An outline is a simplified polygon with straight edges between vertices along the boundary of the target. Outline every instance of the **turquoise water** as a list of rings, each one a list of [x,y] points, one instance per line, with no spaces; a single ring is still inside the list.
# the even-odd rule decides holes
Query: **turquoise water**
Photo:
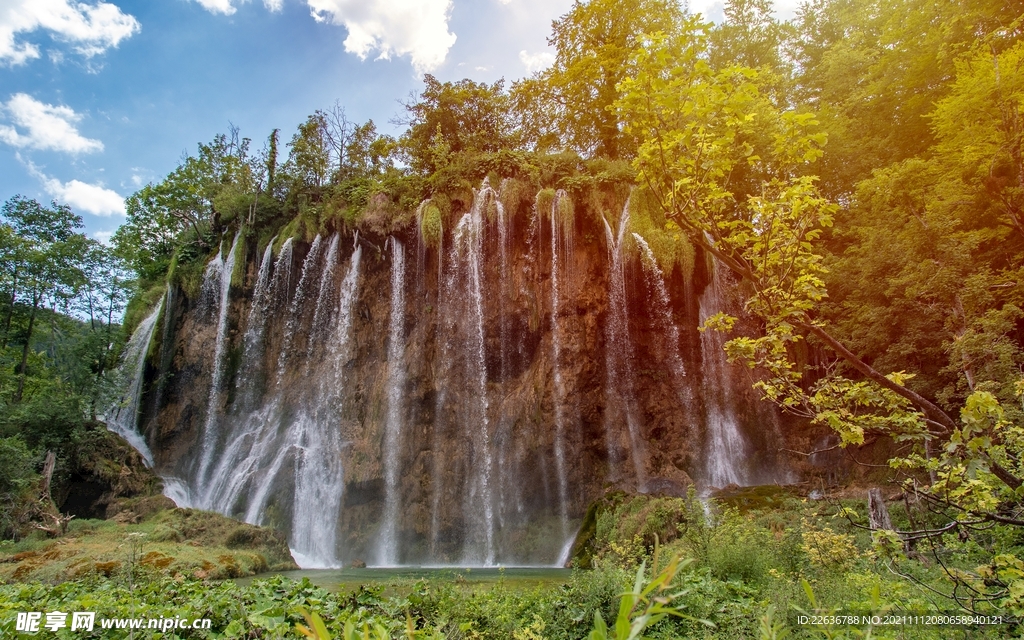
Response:
[[[543,567],[489,568],[444,568],[403,567],[395,568],[304,569],[237,579],[236,583],[243,586],[257,579],[278,575],[296,580],[307,578],[315,585],[335,592],[356,590],[362,585],[371,585],[420,580],[453,582],[485,588],[496,584],[502,579],[507,586],[518,588],[530,588],[541,585],[555,585],[567,583],[572,573],[570,569]]]

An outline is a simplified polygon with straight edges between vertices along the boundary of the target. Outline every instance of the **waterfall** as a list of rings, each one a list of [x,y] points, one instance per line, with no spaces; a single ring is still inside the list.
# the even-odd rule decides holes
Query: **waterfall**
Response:
[[[498,314],[499,318],[499,364],[498,379],[504,388],[509,372],[508,354],[511,338],[506,304],[510,297],[510,283],[514,279],[509,269],[508,255],[511,229],[499,194],[495,194],[494,201],[497,213],[499,268]],[[497,416],[497,431],[494,441],[494,445],[497,451],[497,473],[499,481],[497,515],[499,529],[505,529],[506,498],[509,491],[508,480],[508,456],[513,445],[511,434],[513,423],[503,412]],[[502,182],[501,189],[505,188],[507,180]],[[512,491],[517,491],[519,487],[511,487]]]
[[[624,418],[628,432],[630,455],[634,470],[637,488],[641,492],[646,491],[647,478],[645,469],[646,447],[642,436],[635,394],[636,380],[633,366],[634,350],[630,333],[625,278],[624,236],[628,227],[630,204],[627,200],[620,218],[617,235],[613,234],[608,221],[604,221],[611,262],[609,281],[609,316],[606,328],[606,436],[612,477],[617,475],[616,462],[620,459],[616,434],[618,426]]]
[[[122,437],[143,456],[147,466],[152,467],[154,463],[153,455],[138,428],[138,421],[143,388],[146,355],[159,318],[164,308],[165,297],[161,297],[160,301],[150,314],[137,326],[126,346],[122,360],[120,370],[130,376],[128,386],[119,402],[109,409],[105,418],[108,429]]]
[[[674,378],[674,383],[678,392],[683,395],[685,371],[684,365],[679,353],[680,336],[678,327],[675,323],[672,316],[671,303],[664,277],[652,250],[644,238],[636,232],[632,234],[640,249],[646,279],[649,287],[654,293],[656,327],[660,334],[667,337],[666,356]]]
[[[396,566],[399,561],[399,547],[397,531],[400,496],[399,485],[404,407],[403,397],[406,377],[404,357],[405,338],[404,333],[405,305],[404,286],[405,282],[405,257],[402,243],[391,237],[391,310],[388,343],[388,375],[386,391],[387,403],[387,413],[382,453],[385,484],[385,505],[378,552],[378,564],[384,566]]]
[[[747,463],[750,453],[746,440],[740,430],[735,410],[736,400],[733,396],[732,383],[728,375],[723,349],[725,338],[722,332],[708,329],[701,333],[701,345],[703,384],[702,392],[706,408],[705,483],[711,487],[722,487],[732,484],[744,486],[752,483]],[[707,319],[725,308],[723,290],[727,283],[722,269],[713,260],[711,281],[699,299],[699,317],[702,325]]]
[[[311,281],[315,277],[314,273],[318,267],[318,261],[322,247],[322,237],[318,234],[315,238],[304,261],[298,285],[290,306],[282,347],[279,354],[276,381],[277,386],[281,384],[289,358],[293,350],[293,344],[301,329],[304,302],[309,290]]]
[[[331,239],[320,278],[319,291],[307,348],[307,367],[312,362],[317,341],[324,331],[329,329],[328,324],[331,316],[335,311],[335,299],[334,278],[337,265],[337,258],[340,235],[336,233]]]
[[[264,344],[267,322],[272,302],[272,290],[271,269],[273,265],[273,246],[276,236],[267,245],[259,265],[250,309],[247,318],[247,325],[243,340],[243,352],[240,373],[236,381],[236,388],[245,390],[241,406],[250,409],[256,402],[259,389],[255,381],[259,378],[264,350]]]
[[[246,252],[240,237],[206,263],[199,298],[163,301],[166,381],[165,406],[154,420],[149,412],[160,389],[145,390],[146,416],[138,417],[139,388],[131,387],[117,425],[144,423],[160,446],[160,470],[180,476],[165,478],[165,492],[180,505],[211,510],[283,531],[296,559],[307,569],[363,559],[375,565],[538,566],[565,562],[580,524],[580,508],[607,488],[674,492],[690,476],[703,487],[767,479],[771,415],[760,413],[739,377],[724,364],[721,335],[693,333],[695,321],[735,306],[724,267],[712,272],[706,289],[671,291],[676,274],[663,270],[645,237],[631,232],[639,211],[627,202],[620,215],[570,217],[570,201],[564,191],[538,193],[531,219],[524,181],[513,182],[500,198],[485,179],[475,192],[443,201],[444,237],[414,248],[412,236],[353,238],[332,228],[308,241],[282,236],[248,259],[246,291],[230,291],[231,271]],[[158,318],[149,316],[127,349],[144,354]],[[587,207],[597,208],[613,195],[604,192]],[[125,371],[144,364],[126,356]]]
[[[560,289],[559,276],[564,267],[559,264],[559,241],[564,239],[566,245],[571,247],[571,241],[564,238],[571,235],[571,229],[564,235],[559,229],[559,200],[566,197],[565,191],[559,190],[552,203],[550,218],[551,222],[551,312],[553,387],[553,401],[555,416],[555,448],[556,470],[558,476],[559,510],[563,540],[568,536],[567,493],[567,485],[565,451],[565,409],[566,395],[564,391],[561,366],[562,337],[562,324],[560,320]]]
[[[462,552],[462,563],[469,565],[492,565],[495,559],[494,526],[494,500],[491,474],[493,461],[489,412],[490,406],[487,381],[483,278],[484,274],[484,214],[488,197],[494,197],[494,193],[486,182],[476,194],[470,211],[463,215],[455,227],[449,261],[449,271],[445,283],[445,306],[448,320],[444,328],[448,332],[444,357],[444,377],[451,381],[452,376],[462,373],[467,394],[477,402],[468,404],[469,412],[456,418],[463,424],[463,436],[470,447],[465,475],[464,511],[467,519],[467,529]],[[436,486],[434,491],[441,491],[444,487]]]
[[[289,547],[306,559],[303,566],[333,567],[337,565],[337,528],[344,487],[344,472],[341,460],[342,440],[336,421],[341,409],[339,395],[343,382],[344,364],[351,347],[351,330],[354,306],[357,299],[362,247],[357,244],[350,260],[349,269],[340,287],[337,312],[328,341],[327,351],[334,375],[322,377],[317,386],[315,396],[308,405],[313,410],[294,423],[294,440],[302,453],[296,461],[294,506]]]
[[[230,515],[238,515],[251,524],[264,523],[271,499],[290,509],[290,546],[301,565],[308,568],[337,566],[337,526],[344,484],[341,456],[342,442],[338,426],[344,362],[349,350],[353,308],[357,295],[362,250],[357,244],[350,260],[347,272],[340,286],[318,286],[318,299],[324,330],[321,343],[327,370],[318,369],[310,384],[293,385],[281,384],[282,354],[293,347],[294,340],[283,340],[277,360],[278,384],[268,389],[261,403],[236,417],[209,480],[200,494],[199,506]],[[290,241],[285,242],[270,277],[267,296],[258,306],[255,295],[249,325],[267,323],[263,314],[271,314],[277,304],[286,305],[289,313],[283,324],[293,339],[299,333],[304,309],[294,301],[286,304],[292,254]],[[334,281],[322,275],[335,268],[331,249],[326,253],[311,250],[305,261],[294,298],[305,297],[314,285]],[[293,490],[287,497],[280,493],[285,487]]]
[[[236,249],[242,233],[238,232],[234,238],[226,260],[222,260],[220,253],[208,264],[204,286],[217,279],[219,284],[218,318],[217,322],[215,348],[213,358],[213,370],[207,404],[205,422],[202,434],[201,454],[197,477],[200,483],[205,483],[208,469],[219,439],[218,420],[218,401],[225,371],[224,353],[227,340],[227,325],[228,321],[230,284],[236,256]]]

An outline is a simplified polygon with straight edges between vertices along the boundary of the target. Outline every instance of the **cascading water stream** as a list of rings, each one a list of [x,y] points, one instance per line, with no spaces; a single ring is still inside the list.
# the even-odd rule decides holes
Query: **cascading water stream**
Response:
[[[484,213],[486,198],[495,194],[486,184],[476,193],[471,210],[462,216],[454,230],[446,289],[446,303],[465,312],[452,319],[451,329],[460,333],[459,344],[449,344],[445,368],[451,369],[451,360],[456,355],[465,368],[465,374],[476,402],[471,415],[462,418],[466,440],[472,447],[464,502],[469,528],[463,548],[462,562],[467,565],[492,565],[495,559],[494,528],[494,501],[491,477],[493,460],[491,442],[487,380],[483,290],[484,250]]]
[[[362,248],[357,242],[347,273],[340,287],[337,311],[327,345],[333,376],[324,376],[317,387],[317,396],[312,405],[315,409],[310,420],[296,422],[302,427],[297,434],[296,440],[302,452],[296,468],[295,499],[291,531],[290,546],[296,554],[306,559],[304,566],[337,566],[337,527],[344,487],[344,472],[341,461],[342,440],[335,420],[341,409],[340,392],[344,378],[344,362],[351,348],[351,332],[354,307],[357,300]]]
[[[740,429],[735,411],[736,401],[732,393],[732,384],[728,376],[724,355],[725,338],[721,332],[708,329],[701,333],[701,345],[703,384],[702,391],[706,407],[705,484],[710,487],[724,487],[731,484],[743,486],[752,484],[748,466],[749,447]],[[712,278],[699,301],[699,318],[702,325],[710,317],[723,310],[725,305],[722,293],[725,286],[723,270],[712,261]]]
[[[322,334],[329,329],[328,325],[331,317],[335,312],[335,296],[334,280],[337,264],[337,259],[340,236],[336,233],[332,238],[328,248],[324,266],[321,272],[317,302],[313,318],[313,322],[307,347],[307,367],[312,363],[318,341]]]
[[[555,415],[555,448],[556,470],[558,476],[559,512],[563,540],[569,536],[567,510],[568,496],[565,453],[565,411],[566,395],[563,386],[561,356],[563,336],[560,315],[560,273],[563,269],[559,259],[559,245],[564,236],[571,234],[571,230],[563,235],[559,222],[559,200],[566,197],[565,191],[559,190],[553,200],[550,214],[551,228],[551,306],[553,374],[554,379],[553,390],[553,400]]]
[[[220,456],[201,506],[227,514],[237,514],[254,525],[263,522],[271,498],[291,511],[289,547],[303,568],[336,567],[337,526],[344,482],[341,460],[342,441],[337,426],[342,386],[343,362],[349,350],[353,306],[357,297],[362,250],[357,244],[349,263],[348,271],[337,292],[334,286],[319,286],[334,279],[323,275],[334,268],[335,252],[310,251],[305,261],[295,297],[305,296],[316,285],[324,331],[318,344],[322,345],[326,370],[317,369],[316,383],[309,385],[278,384],[269,389],[261,405],[239,416]],[[290,311],[283,324],[293,333],[299,330],[303,307],[286,301],[291,260],[290,242],[286,242],[274,267],[266,306],[254,307],[250,313],[251,322],[267,322],[259,313],[271,314],[281,304]],[[281,486],[293,486],[293,493],[286,497],[280,494]],[[292,342],[283,342],[281,349],[291,348]],[[320,272],[319,281],[312,274]]]
[[[620,411],[627,425],[631,458],[638,491],[646,492],[647,478],[645,469],[646,447],[641,434],[635,395],[636,381],[632,362],[634,350],[630,333],[625,280],[624,238],[629,221],[630,204],[627,200],[620,218],[617,235],[613,234],[608,221],[604,221],[611,262],[609,278],[609,316],[606,328],[606,404],[610,407],[618,407],[617,411],[610,410],[606,412],[606,420],[614,420],[614,416]],[[609,450],[609,461],[615,461],[618,457],[616,450],[616,424],[606,422],[606,434]],[[613,476],[616,471],[613,466],[611,470]]]
[[[239,375],[236,382],[236,387],[244,390],[241,406],[245,409],[255,406],[257,390],[254,382],[258,377],[261,370],[264,351],[264,342],[272,298],[272,287],[271,270],[273,266],[273,246],[277,236],[268,243],[262,258],[258,270],[245,333],[243,339],[243,352]]]
[[[160,301],[154,309],[136,328],[126,346],[120,369],[130,376],[128,386],[120,401],[107,412],[106,422],[108,429],[122,437],[142,455],[148,467],[152,467],[154,463],[153,456],[148,445],[138,429],[139,413],[143,388],[146,355],[159,318],[164,308],[165,297],[161,297]]]
[[[679,330],[672,317],[671,302],[662,272],[652,250],[644,238],[636,233],[631,234],[640,248],[643,265],[648,284],[654,293],[656,306],[655,311],[657,329],[661,335],[667,336],[666,356],[672,371],[676,388],[682,394],[685,372],[683,361],[679,354],[680,335]]]
[[[220,393],[225,369],[224,353],[226,348],[230,285],[236,257],[236,251],[241,234],[236,233],[226,260],[222,260],[219,252],[207,268],[207,276],[219,277],[219,290],[217,330],[213,360],[213,371],[207,405],[205,423],[203,428],[200,461],[196,476],[201,487],[206,484],[208,470],[220,436],[218,425],[218,409]]]
[[[384,439],[382,449],[385,486],[385,505],[378,551],[378,564],[382,566],[395,566],[399,563],[398,520],[400,497],[398,484],[400,472],[402,437],[404,418],[404,390],[406,379],[406,369],[404,359],[405,338],[404,333],[405,307],[405,259],[404,248],[401,242],[391,236],[391,315],[389,323],[388,352],[388,376],[386,388],[387,410]]]
[[[292,354],[293,343],[301,329],[304,303],[309,291],[311,281],[317,268],[322,246],[322,237],[317,234],[305,259],[297,288],[289,309],[288,319],[286,324],[282,347],[279,353],[276,380],[276,384],[281,385],[289,358]]]

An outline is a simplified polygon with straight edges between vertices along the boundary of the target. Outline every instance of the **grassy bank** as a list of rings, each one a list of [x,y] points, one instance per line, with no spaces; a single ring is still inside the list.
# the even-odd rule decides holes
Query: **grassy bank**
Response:
[[[146,578],[168,577],[174,579],[222,579],[297,568],[292,559],[283,536],[270,530],[245,524],[217,514],[185,509],[165,508],[170,501],[160,495],[135,501],[133,523],[113,520],[71,520],[66,535],[53,539],[37,535],[16,542],[0,542],[0,581],[55,583],[96,577],[115,578],[128,570]]]
[[[647,606],[662,604],[674,613],[649,625],[642,637],[658,639],[693,638],[871,637],[876,638],[985,638],[1020,637],[1016,625],[960,627],[949,625],[812,626],[798,622],[800,613],[897,615],[905,613],[966,613],[940,594],[949,591],[945,570],[975,571],[990,560],[991,548],[1011,548],[1019,542],[994,529],[989,538],[963,543],[953,537],[940,540],[939,556],[924,548],[889,551],[872,541],[870,533],[858,526],[865,508],[860,498],[814,501],[779,488],[756,488],[727,494],[713,500],[611,494],[591,507],[576,554],[577,568],[565,582],[526,586],[505,580],[483,586],[451,575],[330,591],[309,582],[276,576],[243,584],[213,579],[257,568],[251,538],[243,551],[239,546],[245,526],[225,519],[217,525],[208,514],[178,510],[159,512],[137,525],[89,522],[77,523],[65,540],[26,542],[0,566],[6,585],[0,587],[0,631],[12,633],[17,611],[96,611],[99,617],[210,618],[210,631],[175,631],[151,637],[268,638],[300,637],[295,625],[304,624],[303,611],[317,614],[332,638],[346,638],[346,626],[359,638],[398,638],[553,640],[588,638],[596,626],[595,613],[611,626],[608,637],[614,637],[616,617],[635,624]],[[638,567],[645,567],[637,593],[655,577],[651,564],[666,565],[670,557],[683,559],[669,584],[651,590],[634,608],[620,609],[621,595],[633,590]],[[923,521],[913,505],[891,504],[894,526]],[[93,636],[64,629],[53,637],[118,637],[126,632],[97,629]],[[22,577],[13,574],[37,559],[49,560]],[[1010,615],[993,602],[987,613]],[[101,562],[118,563],[105,571],[94,567]],[[73,564],[93,568],[74,574]],[[235,569],[222,556],[233,556]]]

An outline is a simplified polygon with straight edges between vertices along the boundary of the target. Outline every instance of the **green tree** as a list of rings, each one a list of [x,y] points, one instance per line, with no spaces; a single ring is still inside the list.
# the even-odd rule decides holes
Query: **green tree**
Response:
[[[332,143],[326,114],[318,110],[299,126],[288,145],[291,149],[285,169],[298,183],[309,187],[320,188],[326,185],[331,173],[331,149]]]
[[[936,144],[930,157],[900,162],[863,183],[851,208],[853,229],[835,237],[845,254],[833,263],[848,282],[852,326],[867,317],[865,334],[887,321],[870,313],[909,314],[913,303],[928,305],[921,320],[896,324],[918,329],[923,340],[933,328],[925,361],[946,363],[945,372],[964,378],[967,387],[943,409],[933,389],[916,390],[907,384],[913,374],[889,367],[897,359],[872,358],[864,343],[846,342],[842,325],[831,321],[826,303],[828,271],[824,239],[840,208],[818,194],[808,164],[818,157],[823,140],[811,114],[776,109],[760,92],[756,71],[737,67],[716,71],[704,62],[706,28],[694,21],[684,39],[654,38],[636,55],[637,75],[623,82],[618,107],[629,130],[641,140],[635,165],[641,183],[660,205],[667,219],[746,282],[749,293],[745,308],[763,323],[763,334],[733,338],[725,345],[729,358],[764,372],[756,384],[765,398],[836,431],[845,443],[862,443],[868,431],[924,445],[920,452],[893,460],[899,467],[929,471],[933,480],[921,494],[950,514],[950,528],[996,523],[1024,526],[1021,510],[1024,446],[1018,403],[1024,394],[1017,326],[1020,317],[1020,243],[1012,216],[1016,186],[1013,166],[1020,99],[1015,80],[1001,81],[1001,69],[1017,69],[1017,49],[974,54],[959,65],[960,77],[933,116]],[[990,604],[1013,611],[1024,610],[1024,563],[1007,552],[974,576],[949,573],[953,582],[971,587],[975,606]],[[842,363],[810,381],[794,355],[804,340],[814,340]],[[707,321],[704,330],[730,329],[735,319],[720,313]],[[745,165],[755,169],[741,184],[734,182],[736,169]],[[938,439],[945,444],[936,454],[928,444]],[[993,185],[993,176],[1010,177]]]
[[[403,122],[409,127],[399,142],[412,170],[424,174],[435,173],[462,159],[478,156],[485,153],[494,153],[517,146],[510,114],[510,102],[502,80],[490,85],[465,79],[457,82],[441,82],[428,73],[424,78],[425,87],[417,99],[406,104],[407,117]]]
[[[21,401],[27,372],[27,365],[38,313],[48,301],[55,311],[58,307],[66,311],[72,299],[76,297],[86,281],[83,265],[90,242],[79,230],[83,225],[81,218],[73,213],[68,206],[54,203],[48,209],[35,201],[16,195],[5,203],[2,210],[3,219],[10,225],[21,240],[17,269],[21,275],[14,298],[28,308],[28,320],[19,367],[18,385],[12,399],[16,403]]]
[[[773,14],[773,4],[768,0],[731,0],[725,4],[724,13],[725,20],[711,29],[709,46],[709,62],[713,68],[722,69],[737,65],[758,70],[763,87],[776,105],[786,107],[791,100],[792,63],[785,53],[795,35],[794,26],[778,21]]]
[[[238,129],[232,126],[229,134],[219,134],[208,144],[199,144],[197,156],[188,156],[161,182],[144,186],[126,200],[126,221],[115,233],[112,240],[118,256],[147,282],[153,282],[166,274],[172,256],[178,248],[185,250],[188,258],[207,254],[212,246],[211,234],[219,228],[241,220],[254,221],[260,197],[267,189],[271,168],[276,173],[276,136],[272,135],[268,151],[263,154],[249,154],[250,139],[240,137]]]
[[[675,34],[683,20],[683,8],[676,0],[592,0],[588,2],[577,0],[569,12],[552,23],[552,33],[547,42],[557,50],[553,65],[533,78],[516,84],[513,90],[519,110],[526,121],[525,128],[535,146],[548,149],[558,146],[574,150],[586,157],[595,156],[614,158],[631,156],[634,147],[623,134],[621,123],[612,105],[618,97],[617,85],[631,75],[631,61],[635,52],[643,45],[647,33]]]

